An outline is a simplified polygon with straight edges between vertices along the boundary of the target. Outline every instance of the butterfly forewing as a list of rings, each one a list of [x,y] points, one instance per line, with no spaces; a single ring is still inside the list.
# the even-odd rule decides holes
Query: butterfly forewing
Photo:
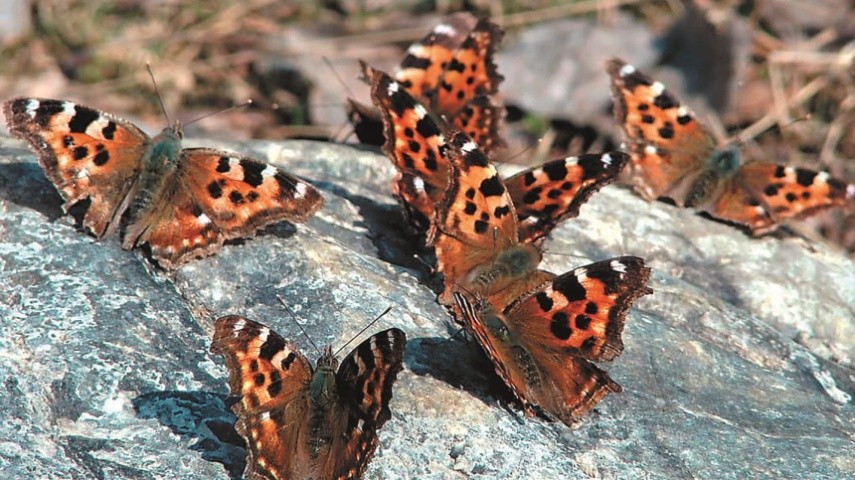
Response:
[[[611,361],[623,351],[621,336],[629,307],[639,297],[652,292],[646,285],[650,272],[640,257],[618,257],[578,268],[554,278],[517,299],[505,310],[505,314],[512,322],[511,329],[520,337],[520,343],[532,350],[542,350],[545,356],[557,354],[577,356],[596,361]]]
[[[303,417],[309,413],[308,388],[313,372],[308,360],[298,351],[295,345],[287,341],[264,325],[238,316],[228,316],[217,319],[211,348],[211,352],[223,355],[229,374],[229,382],[231,394],[241,399],[231,407],[238,418],[236,428],[246,441],[248,454],[246,477],[250,479],[271,479],[288,478],[283,475],[294,468],[295,451],[305,442],[305,433],[300,430],[301,422],[291,420]]]
[[[281,220],[304,221],[323,205],[323,198],[313,186],[271,165],[230,152],[200,148],[182,150],[178,170],[169,177],[164,179],[162,194],[156,196],[151,206],[145,211],[137,213],[125,236],[125,249],[148,241],[153,255],[163,267],[170,268],[192,258],[206,256],[219,250],[225,240],[253,235],[260,228]]]
[[[441,24],[436,26],[420,41],[410,46],[395,75],[395,79],[403,84],[406,89],[415,97],[420,97],[429,92],[435,91],[456,53],[478,21],[470,14],[462,12],[447,17]]]
[[[16,98],[3,103],[3,110],[10,133],[26,140],[37,153],[42,168],[65,200],[64,209],[88,197],[91,203],[82,223],[98,238],[113,232],[119,225],[119,219],[127,206],[142,165],[141,161],[150,143],[149,137],[135,126],[126,121],[103,112],[67,101],[33,98]]]
[[[520,172],[506,179],[505,183],[516,209],[519,225],[519,238],[521,242],[533,242],[548,235],[557,224],[566,219],[578,216],[580,208],[595,192],[616,180],[618,175],[628,160],[628,155],[621,152],[611,152],[603,154],[590,154],[553,160],[546,163]]]
[[[427,227],[427,222],[432,215],[435,203],[439,201],[446,188],[448,177],[448,164],[446,158],[446,141],[439,126],[429,114],[426,108],[404,89],[402,85],[384,73],[366,66],[366,77],[370,79],[372,100],[380,109],[383,114],[386,140],[384,151],[399,171],[399,175],[393,182],[393,189],[402,201],[417,213],[411,220],[417,228],[423,229]]]
[[[642,196],[649,200],[665,196],[671,198],[681,206],[683,199],[671,192],[682,185],[683,181],[695,175],[705,167],[705,160],[713,152],[715,145],[714,139],[687,108],[681,105],[679,99],[661,84],[619,59],[610,59],[607,64],[607,70],[610,76],[616,123],[623,128],[632,158],[627,172],[628,180]]]
[[[346,453],[337,457],[354,461],[339,461],[334,471],[337,478],[358,478],[365,469],[378,444],[377,432],[391,417],[389,406],[392,395],[392,386],[403,365],[403,356],[406,343],[406,336],[403,331],[395,328],[377,333],[359,345],[342,361],[337,374],[337,385],[346,421],[347,444],[343,446]]]

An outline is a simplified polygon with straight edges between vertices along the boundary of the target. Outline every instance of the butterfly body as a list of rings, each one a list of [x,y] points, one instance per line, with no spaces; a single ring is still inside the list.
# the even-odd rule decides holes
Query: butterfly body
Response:
[[[245,477],[250,480],[315,479],[319,480],[360,478],[379,442],[376,431],[392,417],[388,405],[392,395],[391,387],[402,366],[406,336],[401,330],[393,328],[377,333],[359,345],[339,364],[330,347],[326,347],[314,370],[295,345],[261,324],[238,316],[227,316],[217,320],[211,351],[223,355],[228,366],[230,391],[241,400],[232,407],[238,419],[235,427],[247,442],[248,461]]]
[[[74,204],[88,199],[89,205],[83,218],[83,225],[99,239],[118,231],[124,214],[129,212],[122,245],[126,250],[148,243],[153,258],[165,269],[172,268],[191,259],[216,253],[226,240],[254,235],[258,229],[280,220],[304,221],[323,205],[323,198],[314,187],[271,165],[230,152],[204,148],[182,149],[182,128],[177,122],[151,138],[134,125],[110,114],[68,101],[33,98],[16,98],[3,103],[3,111],[11,133],[26,140],[37,153],[40,165],[66,202],[62,205],[66,211]]]
[[[855,186],[830,177],[827,173],[764,162],[744,162],[737,145],[718,147],[712,135],[678,99],[661,84],[622,60],[610,59],[606,68],[610,76],[616,123],[624,129],[631,160],[623,178],[645,199],[667,198],[679,206],[695,208],[723,221],[742,225],[755,236],[772,231],[787,219],[804,217],[820,210],[843,205],[855,198]]]
[[[493,253],[497,254],[485,264],[477,265],[458,279],[457,284],[460,288],[480,292],[488,296],[493,293],[502,291],[512,284],[529,275],[536,270],[541,260],[542,255],[538,247],[530,244],[518,244],[508,248]]]

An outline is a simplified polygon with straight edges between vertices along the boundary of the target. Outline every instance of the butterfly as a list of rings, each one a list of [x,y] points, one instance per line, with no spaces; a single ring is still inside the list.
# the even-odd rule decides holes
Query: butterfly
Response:
[[[294,345],[266,326],[234,315],[218,318],[210,352],[223,355],[228,370],[231,395],[241,397],[231,408],[237,416],[236,429],[246,441],[248,456],[245,478],[249,480],[304,479],[360,479],[379,442],[376,431],[392,417],[388,406],[392,396],[392,385],[401,369],[406,341],[405,332],[395,328],[379,332],[360,344],[339,364],[330,347],[325,348],[315,370]]]
[[[260,228],[281,220],[304,221],[323,205],[323,198],[314,187],[276,167],[236,153],[204,148],[181,149],[183,135],[180,123],[171,124],[153,139],[129,122],[104,112],[68,101],[33,98],[16,98],[3,103],[3,110],[10,132],[28,142],[38,155],[40,165],[65,201],[63,207],[65,211],[78,202],[88,199],[90,204],[82,222],[98,239],[112,234],[119,228],[124,212],[130,212],[121,247],[127,250],[147,243],[153,257],[162,268],[171,269],[191,259],[216,253],[226,240],[251,236]]]
[[[501,42],[504,32],[495,24],[486,20],[479,20],[467,12],[459,12],[448,17],[419,42],[410,46],[395,75],[395,80],[438,118],[442,118],[455,128],[465,131],[477,141],[485,150],[490,151],[505,144],[498,133],[504,109],[492,100],[503,77],[498,73],[494,58],[495,52]],[[348,115],[360,140],[364,143],[379,145],[384,143],[380,115],[374,110],[349,98],[348,103]]]
[[[776,229],[785,219],[803,217],[823,209],[843,205],[855,196],[855,186],[830,177],[827,173],[763,162],[743,163],[737,145],[719,148],[709,130],[664,86],[620,59],[608,60],[606,68],[610,76],[615,118],[626,134],[631,160],[626,172],[627,180],[647,201],[663,197],[673,200],[678,206],[696,208],[717,219],[744,226],[752,235],[758,236]]]
[[[514,202],[502,179],[483,151],[463,132],[456,132],[448,143],[451,177],[444,201],[438,205],[429,237],[435,248],[438,270],[444,277],[444,289],[439,299],[475,339],[493,363],[497,373],[511,390],[529,415],[539,413],[571,424],[592,407],[607,393],[620,391],[620,387],[588,360],[610,361],[622,352],[621,334],[627,310],[635,299],[652,291],[646,286],[650,272],[641,258],[621,257],[592,264],[558,276],[538,268],[542,253],[536,245],[521,242],[518,237],[519,228]]]
[[[591,361],[611,361],[624,351],[621,336],[628,308],[636,298],[653,292],[645,286],[650,272],[640,257],[624,256],[594,263],[557,276],[544,272],[529,278],[537,278],[538,283],[523,281],[527,286],[526,291],[505,305],[508,299],[499,304],[487,301],[480,297],[471,298],[464,290],[454,290],[453,295],[465,329],[472,336],[492,362],[497,373],[529,416],[538,415],[572,425],[609,393],[621,392],[622,388]]]
[[[444,198],[450,175],[449,159],[450,149],[444,133],[446,127],[434,120],[427,109],[398,82],[383,72],[366,67],[366,74],[371,83],[372,99],[381,110],[387,127],[385,152],[400,172],[393,182],[393,192],[400,200],[416,230],[427,230],[438,203]],[[505,180],[520,220],[520,241],[527,243],[537,241],[549,234],[554,227],[563,220],[577,216],[581,205],[596,191],[615,180],[628,159],[626,154],[618,152],[592,154],[556,159],[520,172]]]

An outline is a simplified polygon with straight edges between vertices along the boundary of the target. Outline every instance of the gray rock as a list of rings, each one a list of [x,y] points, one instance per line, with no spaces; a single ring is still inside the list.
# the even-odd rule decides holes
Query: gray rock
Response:
[[[614,56],[623,58],[640,68],[654,63],[658,53],[654,46],[654,39],[648,27],[619,11],[609,22],[599,22],[592,19],[568,19],[542,23],[523,30],[518,36],[509,35],[497,57],[498,70],[505,78],[500,88],[506,101],[539,115],[570,120],[578,124],[591,124],[606,117],[610,122],[612,117],[603,115],[609,105],[610,99],[604,66],[607,59]]]
[[[391,419],[380,433],[381,445],[366,475],[369,479],[542,478],[839,478],[855,476],[853,457],[853,308],[855,268],[842,254],[792,238],[752,239],[733,229],[661,203],[647,204],[626,190],[609,186],[552,235],[544,268],[557,272],[622,253],[645,256],[653,268],[653,295],[642,298],[631,311],[624,336],[627,351],[607,368],[625,391],[608,397],[576,428],[520,417],[519,411],[501,406],[509,398],[476,348],[458,336],[449,340],[453,328],[427,285],[431,279],[401,230],[401,213],[389,193],[390,163],[374,152],[312,142],[254,143],[230,147],[273,162],[315,181],[327,197],[327,207],[305,225],[276,224],[256,238],[228,245],[215,257],[193,262],[168,275],[152,269],[139,251],[123,252],[116,237],[97,242],[75,230],[71,216],[61,216],[60,199],[22,144],[0,138],[0,382],[0,478],[218,479],[239,478],[245,459],[226,400],[226,371],[219,358],[207,353],[214,318],[231,312],[266,323],[316,356],[293,322],[303,325],[316,343],[340,346],[389,304],[395,308],[374,329],[396,326],[408,332],[406,366],[395,385]],[[281,294],[297,314],[296,320],[276,303]]]

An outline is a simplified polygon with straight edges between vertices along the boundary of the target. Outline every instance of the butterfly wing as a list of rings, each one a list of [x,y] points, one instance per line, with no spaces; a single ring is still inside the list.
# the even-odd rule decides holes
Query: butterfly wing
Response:
[[[407,337],[403,331],[393,328],[378,333],[363,342],[350,353],[342,362],[336,375],[336,383],[339,394],[341,422],[342,429],[336,437],[342,445],[333,447],[335,455],[331,457],[333,478],[339,479],[352,478],[360,478],[379,443],[377,432],[391,417],[389,405],[392,395],[392,387],[397,375],[402,369],[404,351]]]
[[[308,360],[290,343],[264,325],[236,316],[225,316],[216,321],[211,351],[224,357],[229,374],[230,394],[241,399],[231,407],[237,417],[236,430],[246,441],[248,456],[245,478],[252,480],[289,478],[291,472],[304,467],[295,464],[298,450],[308,432],[308,388],[313,372]]]
[[[703,209],[716,218],[745,225],[755,235],[761,235],[775,229],[781,221],[791,218],[805,217],[823,209],[843,205],[855,196],[855,187],[837,179],[830,177],[827,173],[767,163],[750,163],[740,167],[734,176],[726,182],[720,194]]]
[[[182,150],[178,168],[164,183],[163,191],[145,211],[137,213],[126,233],[123,245],[127,249],[148,242],[154,257],[162,267],[170,269],[190,259],[212,254],[219,250],[225,240],[250,236],[264,226],[283,220],[303,222],[323,205],[323,198],[314,187],[278,168],[235,153],[202,148]]]
[[[386,142],[383,149],[400,173],[393,182],[393,191],[403,204],[410,215],[410,220],[416,228],[423,230],[427,228],[430,219],[433,214],[434,206],[441,198],[446,189],[449,171],[446,155],[447,144],[439,126],[429,114],[425,107],[404,89],[401,84],[382,72],[372,69],[363,63],[366,78],[370,79],[372,100],[382,113],[385,130]]]
[[[580,207],[599,189],[615,181],[628,159],[628,155],[621,152],[611,152],[603,154],[590,154],[553,160],[544,164],[522,171],[506,179],[505,184],[513,200],[519,223],[519,238],[521,242],[532,242],[544,237],[560,222],[578,215]]]
[[[664,197],[672,198],[679,205],[683,206],[682,190],[705,168],[707,158],[714,152],[715,140],[687,108],[681,105],[679,99],[658,82],[621,60],[612,58],[607,63],[607,71],[610,76],[615,119],[625,132],[627,147],[631,155],[631,161],[626,173],[628,180],[639,194],[649,200]]]
[[[465,12],[460,12],[449,16],[440,24],[434,27],[424,38],[410,46],[404,59],[395,75],[395,79],[402,84],[414,97],[423,97],[426,93],[434,91],[438,88],[442,77],[454,58],[456,52],[468,37],[478,22],[474,16]]]
[[[547,356],[575,356],[597,361],[610,361],[623,351],[621,336],[627,312],[634,300],[652,291],[646,286],[651,271],[641,258],[626,256],[598,262],[572,270],[530,290],[507,307],[504,312],[512,321],[512,328],[524,344],[533,351],[541,351]]]
[[[469,13],[458,13],[450,17],[442,24],[437,26],[422,42],[411,47],[396,77],[414,97],[420,98],[431,111],[447,120],[452,126],[465,132],[485,151],[489,152],[503,144],[498,132],[503,109],[494,105],[490,99],[497,91],[502,78],[498,73],[494,58],[495,51],[502,39],[503,32],[497,25],[485,20],[477,20]]]
[[[433,223],[427,241],[435,247],[438,271],[444,275],[445,289],[439,300],[444,304],[453,305],[451,292],[460,287],[488,296],[532,272],[540,261],[541,253],[535,246],[519,243],[516,214],[511,197],[496,169],[474,142],[464,132],[455,132],[450,141],[449,160],[452,167],[452,173],[444,199],[437,207]]]
[[[132,196],[131,192],[142,168],[142,160],[150,143],[150,138],[131,123],[103,112],[67,101],[33,98],[16,98],[3,103],[3,110],[9,131],[14,135],[24,139],[37,152],[40,164],[65,201],[64,210],[87,197],[91,202],[82,223],[98,238],[110,234],[118,227],[120,219]]]

